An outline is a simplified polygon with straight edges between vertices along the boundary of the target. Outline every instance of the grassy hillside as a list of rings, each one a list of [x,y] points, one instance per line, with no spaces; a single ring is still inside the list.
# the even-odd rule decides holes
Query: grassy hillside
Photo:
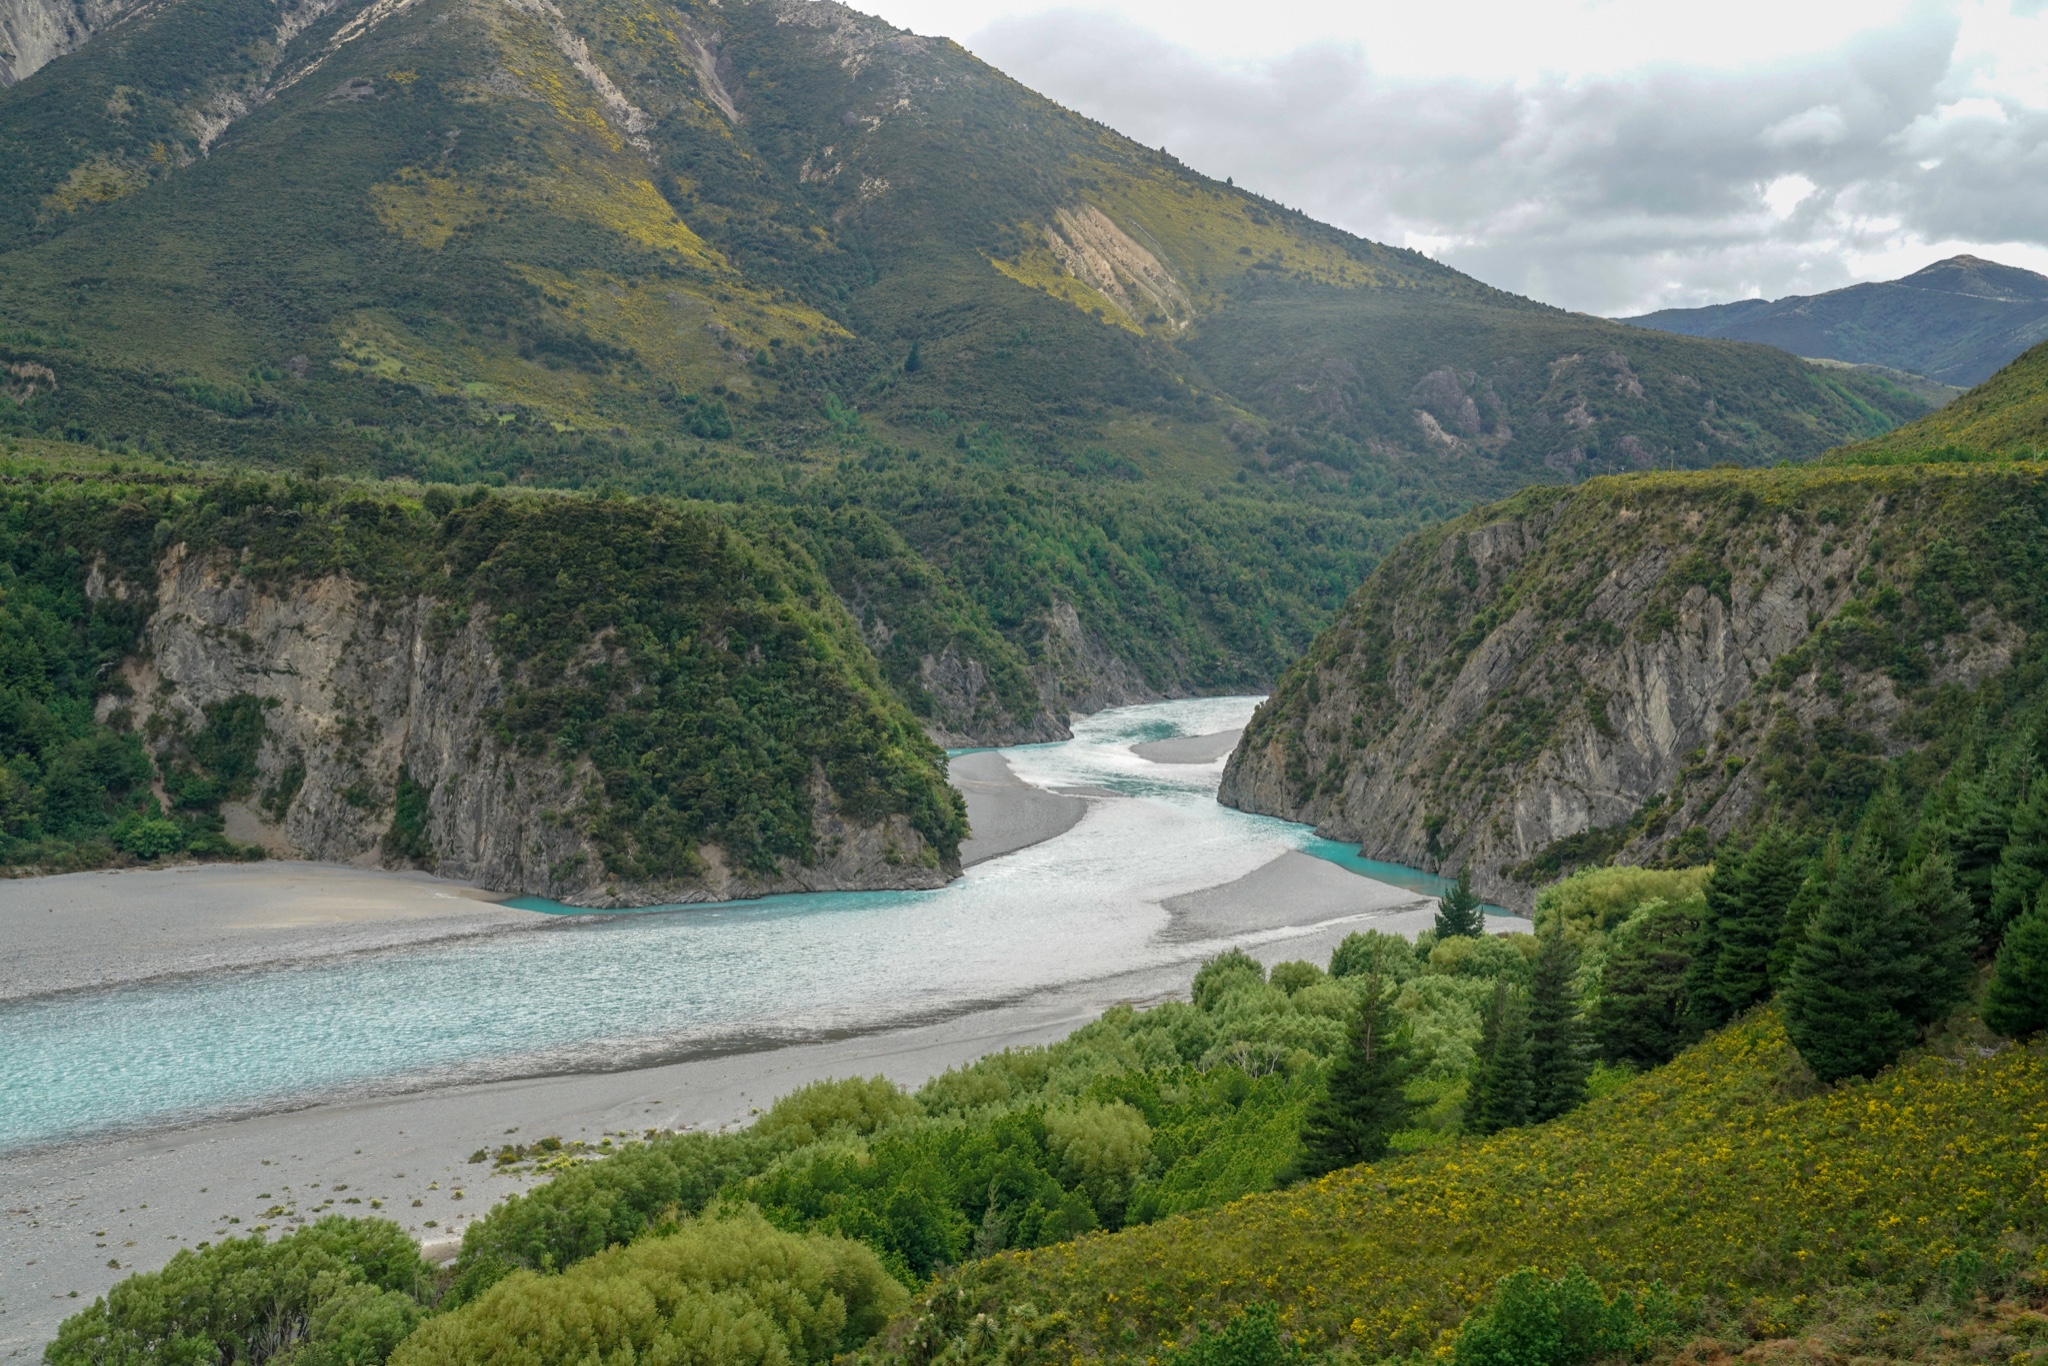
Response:
[[[1264,684],[1393,538],[1478,498],[1598,471],[1803,458],[1923,413],[1925,401],[1877,379],[1811,367],[1764,347],[1666,337],[1540,306],[1215,182],[1034,95],[945,41],[916,38],[832,4],[691,2],[649,11],[597,0],[541,11],[343,4],[301,31],[255,0],[177,1],[134,16],[0,96],[0,426],[138,452],[462,481],[593,484],[874,512],[930,570],[914,608],[871,595],[894,683],[938,729],[988,738],[1053,734],[1068,702]],[[975,671],[992,690],[964,702],[944,680]]]
[[[692,873],[701,843],[716,843],[749,868],[815,855],[813,772],[822,771],[849,813],[905,816],[943,860],[956,850],[965,822],[937,751],[897,699],[807,550],[808,529],[766,515],[678,502],[258,476],[213,477],[42,445],[13,449],[0,456],[0,569],[10,587],[0,618],[7,664],[0,702],[10,720],[0,771],[5,807],[0,863],[49,869],[151,859],[178,852],[232,857],[248,853],[222,836],[221,802],[247,798],[265,722],[253,696],[221,702],[198,733],[137,732],[117,665],[143,648],[161,559],[178,544],[194,555],[232,555],[246,581],[277,591],[340,574],[387,603],[433,597],[449,636],[480,610],[508,686],[494,719],[504,737],[534,753],[591,766],[583,819],[615,876],[650,881]],[[588,657],[594,639],[612,642],[601,662]]]
[[[2048,1056],[2039,1045],[1981,1053],[1962,1038],[1868,1082],[1817,1090],[1770,1012],[1762,1012],[1561,1122],[1447,1150],[1409,1156],[1157,1225],[981,1263],[940,1289],[897,1353],[905,1361],[1149,1359],[1259,1301],[1277,1302],[1285,1331],[1310,1350],[1343,1349],[1361,1361],[1428,1351],[1489,1293],[1496,1278],[1524,1265],[1556,1274],[1576,1262],[1607,1286],[1637,1288],[1659,1281],[1703,1317],[1761,1339],[1792,1337],[1845,1285],[1862,1284],[1879,1302],[1904,1307],[1966,1267],[2026,1285],[2047,1277],[2048,1189],[2040,1180],[2040,1146],[2048,1129]]]
[[[1984,382],[1936,412],[1878,438],[1845,447],[1827,457],[1830,462],[1854,464],[1963,460],[1996,457],[2039,459],[2048,447],[2048,343],[2034,347]]]

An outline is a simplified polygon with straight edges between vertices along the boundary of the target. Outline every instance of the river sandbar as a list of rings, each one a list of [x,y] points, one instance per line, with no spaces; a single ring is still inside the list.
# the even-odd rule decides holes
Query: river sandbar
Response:
[[[982,751],[953,757],[949,766],[950,780],[966,799],[972,836],[960,846],[963,868],[1049,840],[1071,829],[1086,813],[1088,802],[1081,796],[1053,791],[1024,782],[1016,776],[1000,752]]]
[[[1179,736],[1135,744],[1130,747],[1133,753],[1152,762],[1166,764],[1206,764],[1225,757],[1235,749],[1244,732],[1241,726],[1197,736]]]

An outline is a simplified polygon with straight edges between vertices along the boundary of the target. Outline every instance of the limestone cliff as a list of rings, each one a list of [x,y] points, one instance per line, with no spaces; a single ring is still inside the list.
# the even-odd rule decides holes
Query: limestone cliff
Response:
[[[261,700],[265,725],[250,799],[228,806],[229,833],[266,846],[275,855],[372,866],[405,861],[389,840],[401,781],[427,794],[426,862],[441,874],[505,892],[539,895],[581,906],[629,906],[756,896],[775,892],[939,886],[949,877],[903,815],[862,822],[843,815],[822,773],[812,783],[813,814],[823,853],[810,867],[793,860],[768,876],[733,868],[717,846],[702,847],[703,875],[648,883],[609,876],[602,853],[584,827],[581,808],[597,798],[588,759],[570,765],[508,745],[492,714],[507,696],[503,671],[477,610],[443,638],[431,625],[439,602],[428,596],[382,603],[344,575],[327,576],[281,591],[253,586],[224,558],[192,555],[180,544],[163,561],[141,656],[126,669],[133,700],[104,699],[103,714],[125,705],[146,735],[180,734],[201,726],[206,707],[246,695]],[[88,594],[133,590],[93,577]]]
[[[0,0],[0,88],[15,84],[58,57],[75,49],[137,5],[135,0]]]
[[[1449,869],[1470,862],[1481,892],[1508,905],[1529,905],[1535,884],[1584,861],[1702,860],[1729,830],[1772,814],[1823,822],[1869,795],[1885,763],[1927,739],[1931,716],[1954,712],[1983,681],[2008,670],[2027,644],[2034,603],[2019,589],[2048,531],[2048,471],[2038,465],[1819,468],[1624,477],[1530,492],[1403,543],[1263,704],[1228,764],[1219,799],[1238,808],[1308,822],[1380,859]]]

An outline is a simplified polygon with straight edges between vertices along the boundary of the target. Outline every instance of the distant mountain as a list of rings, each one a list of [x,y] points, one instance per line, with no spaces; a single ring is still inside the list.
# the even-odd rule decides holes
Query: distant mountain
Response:
[[[472,481],[607,487],[785,508],[908,702],[936,733],[983,739],[1049,738],[1067,710],[1171,693],[1264,688],[1402,533],[1518,487],[1620,470],[1799,461],[1922,415],[1933,405],[1881,376],[1811,365],[1767,347],[1662,334],[1541,305],[1218,182],[1042,98],[948,41],[914,35],[826,0],[0,0],[20,78],[0,93],[0,428],[188,459]]]
[[[1962,254],[1934,264],[1896,281],[1863,284],[1814,296],[1793,296],[1773,301],[1749,300],[1692,309],[1667,309],[1621,320],[1638,326],[1685,335],[1761,342],[1807,357],[1889,367],[1961,387],[1977,385],[2033,345],[2048,338],[2048,276]]]

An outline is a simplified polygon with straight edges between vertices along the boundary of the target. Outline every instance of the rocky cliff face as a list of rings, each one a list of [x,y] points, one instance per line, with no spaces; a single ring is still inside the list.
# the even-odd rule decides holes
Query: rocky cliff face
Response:
[[[57,58],[81,46],[96,33],[136,6],[136,0],[0,0],[0,88],[11,86]]]
[[[188,554],[181,544],[162,559],[142,654],[125,668],[132,697],[102,699],[103,716],[121,708],[159,751],[175,737],[200,727],[208,706],[247,696],[260,700],[264,725],[249,799],[226,807],[230,834],[282,855],[369,865],[422,861],[439,873],[501,891],[545,896],[577,906],[618,907],[746,897],[786,891],[935,887],[957,870],[943,866],[905,816],[858,819],[845,813],[822,772],[814,773],[810,791],[820,856],[810,865],[787,859],[772,876],[736,869],[717,845],[701,846],[702,877],[641,884],[610,876],[582,818],[598,796],[587,760],[572,764],[510,745],[491,715],[506,695],[506,682],[479,608],[450,630],[434,625],[435,598],[381,601],[341,574],[282,588],[249,583],[230,557]],[[409,842],[396,839],[404,788],[425,800],[424,830]],[[89,597],[137,592],[96,570],[87,582]],[[593,661],[606,654],[602,642],[592,643]]]
[[[1308,822],[1380,859],[1449,869],[1469,862],[1484,895],[1526,907],[1536,884],[1585,861],[1702,860],[1728,831],[1776,812],[1816,819],[1868,796],[1888,759],[1921,742],[1932,710],[2007,669],[2025,644],[2028,604],[2001,592],[2007,562],[2042,542],[2044,474],[2038,465],[1990,471],[1951,466],[1900,470],[1809,469],[1612,479],[1529,493],[1407,542],[1379,569],[1260,710],[1226,768],[1219,799],[1238,808]]]

